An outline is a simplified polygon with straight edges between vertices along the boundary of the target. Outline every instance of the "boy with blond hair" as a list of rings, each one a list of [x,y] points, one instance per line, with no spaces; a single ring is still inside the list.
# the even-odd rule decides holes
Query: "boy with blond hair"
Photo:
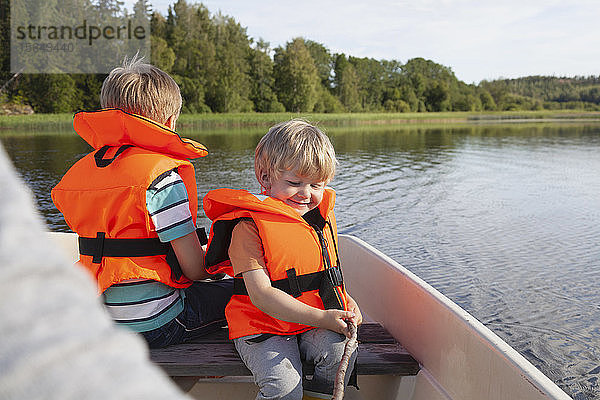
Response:
[[[134,57],[109,73],[103,84],[100,96],[102,110],[77,113],[74,118],[74,130],[95,149],[76,163],[52,191],[52,199],[71,229],[79,235],[80,262],[94,277],[109,313],[117,324],[142,334],[152,348],[188,341],[196,336],[224,325],[224,308],[231,295],[232,281],[194,282],[212,277],[204,270],[204,251],[200,241],[206,237],[196,227],[198,200],[194,168],[189,160],[207,155],[208,151],[202,144],[181,137],[174,131],[182,103],[179,87],[167,73]]]
[[[362,317],[358,306],[345,289],[337,249],[337,229],[333,210],[336,193],[326,186],[333,178],[337,161],[331,142],[318,128],[303,120],[296,119],[273,126],[260,141],[255,152],[255,176],[264,190],[259,196],[243,190],[221,189],[210,191],[204,198],[204,212],[213,221],[206,258],[207,269],[212,272],[224,272],[234,277],[234,293],[226,308],[230,336],[243,360],[252,373],[259,388],[257,399],[290,399],[331,398],[335,376],[349,332],[346,320],[360,325]],[[315,364],[312,380],[302,378],[302,360]]]

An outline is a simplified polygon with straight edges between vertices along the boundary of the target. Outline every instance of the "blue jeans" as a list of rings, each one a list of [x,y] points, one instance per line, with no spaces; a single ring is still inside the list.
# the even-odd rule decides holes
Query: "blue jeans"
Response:
[[[227,325],[224,314],[224,310],[232,295],[233,287],[233,279],[225,279],[218,281],[196,281],[189,287],[184,289],[185,294],[183,311],[174,319],[166,324],[156,329],[142,333],[150,348],[158,348],[186,342],[208,333],[216,331]]]
[[[287,400],[301,400],[305,391],[309,394],[332,394],[334,381],[347,339],[342,335],[329,330],[316,328],[297,335],[282,336],[278,335],[271,336],[264,340],[260,335],[252,335],[234,339],[234,344],[243,361],[250,370],[259,389],[256,400],[276,399]],[[302,367],[302,359],[312,363],[315,367],[313,378],[303,380]],[[354,348],[344,383],[348,383],[357,353]]]

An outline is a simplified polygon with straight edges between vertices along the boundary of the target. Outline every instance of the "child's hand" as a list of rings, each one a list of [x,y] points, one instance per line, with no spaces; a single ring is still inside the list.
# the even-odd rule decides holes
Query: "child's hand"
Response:
[[[362,314],[357,303],[356,302],[350,295],[347,295],[348,311],[352,312],[356,315],[351,319],[353,323],[354,322],[357,327],[363,322]]]
[[[345,320],[353,320],[356,316],[353,312],[349,311],[337,310],[332,309],[330,310],[324,310],[324,317],[322,323],[320,327],[334,331],[339,333],[349,338],[350,338],[351,334],[347,324]]]

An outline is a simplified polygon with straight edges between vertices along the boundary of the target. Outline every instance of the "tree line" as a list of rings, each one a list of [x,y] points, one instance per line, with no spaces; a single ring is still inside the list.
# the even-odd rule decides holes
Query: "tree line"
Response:
[[[460,81],[450,68],[422,58],[412,58],[405,63],[395,60],[379,60],[332,52],[323,44],[301,37],[293,38],[284,45],[273,48],[265,40],[249,38],[246,30],[232,17],[219,13],[213,14],[202,4],[179,0],[170,6],[166,15],[151,11],[149,0],[137,0],[133,13],[146,15],[151,27],[151,62],[170,74],[179,85],[184,99],[183,112],[191,113],[266,112],[398,112],[572,109],[600,110],[600,77],[582,77],[566,78],[537,76],[515,79],[502,79],[471,84]],[[99,107],[98,95],[105,74],[24,74],[5,85],[0,96],[0,101],[28,104],[37,112],[45,113],[68,112]],[[2,46],[0,56],[0,86],[11,80],[9,0],[0,0],[0,33]],[[107,7],[115,13],[128,13],[121,0],[99,0],[93,3],[99,7]]]

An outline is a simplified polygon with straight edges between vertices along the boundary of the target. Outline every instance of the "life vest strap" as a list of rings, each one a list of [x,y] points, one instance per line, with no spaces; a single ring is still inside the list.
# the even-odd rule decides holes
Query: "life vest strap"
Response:
[[[324,270],[301,275],[296,275],[295,269],[292,268],[286,271],[288,276],[287,278],[271,281],[272,286],[289,294],[295,297],[299,297],[302,293],[321,289],[322,280],[328,278],[329,270]],[[233,295],[243,295],[247,296],[248,294],[243,278],[236,277],[234,280]]]
[[[299,281],[297,276],[295,268],[292,268],[287,270],[286,269],[287,281],[289,284],[290,290],[289,294],[290,294],[295,298],[299,297],[302,295],[302,291],[300,287]]]
[[[125,239],[105,238],[105,232],[98,232],[96,238],[78,237],[79,253],[86,256],[93,256],[92,262],[97,264],[101,263],[103,257],[139,257],[165,255],[173,257],[177,261],[176,257],[169,242],[163,243],[157,238],[143,238]],[[204,227],[196,228],[196,233],[201,245],[205,245],[208,241]],[[171,266],[170,260],[167,260]]]
[[[93,257],[92,263],[101,263],[103,257],[140,257],[149,256],[166,255],[171,248],[170,243],[163,243],[157,238],[118,239],[105,238],[105,232],[98,232],[96,238],[78,237],[79,249],[79,254]]]
[[[112,146],[105,145],[97,151],[94,155],[95,162],[97,167],[102,168],[106,167],[112,163],[117,157],[127,149],[135,146],[131,145],[124,145],[120,146],[112,158],[106,159],[104,157],[107,152]]]

